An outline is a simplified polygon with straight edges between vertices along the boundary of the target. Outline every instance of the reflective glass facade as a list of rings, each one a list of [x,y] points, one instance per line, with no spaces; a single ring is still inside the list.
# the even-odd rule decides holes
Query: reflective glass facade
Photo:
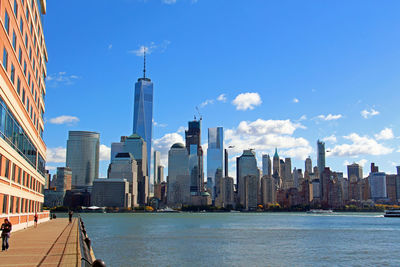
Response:
[[[98,178],[99,166],[99,139],[100,135],[99,133],[83,131],[69,131],[69,137],[67,143],[67,153],[66,166],[72,169],[72,187],[78,187],[91,186],[95,178]]]
[[[150,79],[146,78],[140,78],[135,85],[134,110],[133,129],[133,133],[135,133],[142,137],[146,141],[147,147],[147,161],[148,165],[147,167],[147,171],[149,174],[149,167],[151,160],[152,131],[153,109],[153,84]]]
[[[214,200],[215,196],[216,176],[218,169],[221,173],[223,169],[223,127],[219,127],[215,128],[208,128],[208,138],[207,161],[207,181],[209,181],[212,183],[207,182],[207,186],[211,191],[212,197]]]

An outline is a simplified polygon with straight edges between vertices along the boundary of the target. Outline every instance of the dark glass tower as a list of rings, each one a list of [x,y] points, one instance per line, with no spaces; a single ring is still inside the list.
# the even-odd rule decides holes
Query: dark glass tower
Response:
[[[204,178],[203,167],[203,151],[201,145],[200,146],[201,140],[201,120],[197,121],[196,120],[188,122],[189,129],[185,131],[186,149],[188,150],[189,158],[190,175],[191,179],[190,189],[191,195],[199,195],[203,191],[204,185],[203,176]]]

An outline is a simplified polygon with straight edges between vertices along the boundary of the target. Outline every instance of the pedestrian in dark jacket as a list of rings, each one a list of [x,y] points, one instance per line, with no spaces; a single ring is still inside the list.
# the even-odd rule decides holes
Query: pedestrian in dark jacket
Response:
[[[9,245],[8,241],[10,237],[10,233],[12,229],[12,225],[7,218],[3,220],[5,221],[4,222],[1,226],[2,234],[1,232],[2,242],[2,251],[7,250],[8,250],[9,246]]]

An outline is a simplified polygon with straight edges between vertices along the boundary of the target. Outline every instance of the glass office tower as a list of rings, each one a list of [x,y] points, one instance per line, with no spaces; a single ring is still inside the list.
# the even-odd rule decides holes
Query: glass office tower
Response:
[[[207,187],[211,192],[212,198],[215,199],[216,187],[217,186],[216,181],[216,175],[218,170],[220,171],[217,173],[222,173],[223,167],[223,127],[219,127],[215,128],[208,128],[208,138],[207,161],[207,182]]]
[[[67,144],[66,166],[72,169],[72,187],[83,187],[92,185],[94,179],[99,177],[99,142],[100,134],[95,132],[81,131],[69,131],[69,136]]]
[[[144,78],[139,78],[135,86],[134,109],[133,129],[133,133],[138,135],[142,137],[145,141],[147,145],[147,161],[148,165],[147,168],[147,172],[150,173],[149,167],[151,160],[152,131],[153,109],[153,84],[150,79],[145,77],[145,71],[144,73]]]

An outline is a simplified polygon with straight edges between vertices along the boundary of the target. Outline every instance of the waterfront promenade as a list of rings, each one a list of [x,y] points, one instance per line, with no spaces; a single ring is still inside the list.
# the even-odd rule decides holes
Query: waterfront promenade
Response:
[[[79,243],[78,219],[74,218],[72,223],[69,223],[67,218],[61,218],[38,224],[37,228],[31,227],[26,229],[11,233],[11,237],[9,241],[10,247],[8,251],[0,252],[0,266],[80,266],[80,261],[81,257]]]

